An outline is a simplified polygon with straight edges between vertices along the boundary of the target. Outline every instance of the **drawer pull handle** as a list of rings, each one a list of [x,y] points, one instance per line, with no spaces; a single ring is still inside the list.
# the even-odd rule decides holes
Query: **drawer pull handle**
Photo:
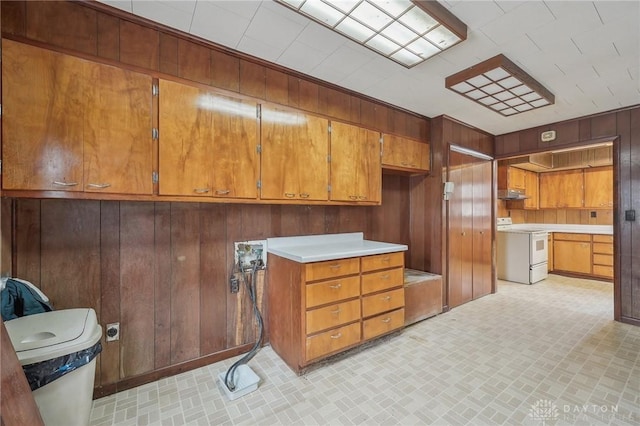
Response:
[[[387,301],[391,300],[391,296],[385,296],[387,297],[382,297],[381,300]]]
[[[341,309],[339,308],[335,309],[337,310],[331,311],[332,314],[336,314],[336,315],[340,313],[341,311]]]
[[[96,189],[102,189],[107,188],[111,186],[111,184],[107,183],[95,184],[97,183],[91,183],[87,184],[88,189],[89,188]]]
[[[284,193],[285,197],[290,198],[294,198],[295,196],[295,194],[293,193],[288,193],[286,192]]]
[[[389,274],[385,274],[381,276],[381,279],[386,280],[387,280],[391,277],[390,276]]]
[[[332,289],[340,289],[341,287],[341,283],[339,283],[335,285],[330,285],[329,287]]]
[[[76,182],[69,182],[53,181],[52,183],[55,185],[69,187],[73,186],[77,186],[79,184]]]
[[[391,320],[391,318],[389,317],[386,318],[381,320],[383,323],[389,323]]]
[[[340,267],[343,265],[339,264],[332,264],[334,265],[330,265],[329,268],[334,269],[342,268]]]
[[[305,199],[310,197],[310,194],[306,193],[301,193],[299,194],[300,198],[301,198]]]
[[[358,198],[358,196],[356,195],[349,195],[349,199],[353,200],[357,200]]]
[[[358,200],[365,200],[368,198],[365,196],[358,196]]]
[[[226,195],[230,193],[230,190],[226,189],[220,190],[220,189],[215,191],[216,195]]]
[[[194,191],[197,194],[204,194],[209,192],[210,190],[210,188],[195,188]]]
[[[330,336],[332,340],[333,339],[338,339],[342,337],[342,335],[340,331],[339,333]]]

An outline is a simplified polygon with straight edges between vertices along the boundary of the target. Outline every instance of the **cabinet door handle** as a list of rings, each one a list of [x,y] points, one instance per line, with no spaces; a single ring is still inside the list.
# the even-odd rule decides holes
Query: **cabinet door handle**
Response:
[[[69,182],[53,181],[52,183],[55,185],[69,187],[73,186],[77,186],[79,184],[76,182]]]
[[[466,235],[466,232],[462,232],[461,235],[464,236]]]
[[[305,199],[310,197],[310,194],[306,193],[301,193],[299,194],[300,198],[301,198]]]
[[[338,339],[343,336],[342,335],[341,332],[336,333],[338,334],[332,335],[330,336],[332,340],[333,339]]]
[[[330,312],[333,314],[338,314],[342,311],[340,310],[342,309],[338,308],[335,310]]]
[[[230,190],[226,189],[220,189],[215,191],[216,195],[225,195],[230,193]]]
[[[284,193],[285,197],[290,198],[294,198],[295,196],[295,194],[294,193],[290,193],[286,192]]]
[[[365,196],[358,196],[358,200],[365,200],[368,198]]]
[[[386,318],[381,320],[383,323],[389,323],[391,320],[391,318],[389,317]]]
[[[209,192],[210,190],[210,188],[194,188],[194,192],[197,194],[204,194]]]
[[[107,183],[98,184],[94,183],[91,183],[87,184],[88,189],[89,188],[98,189],[102,189],[107,188],[111,186],[111,184]]]
[[[332,289],[340,289],[341,287],[341,283],[339,283],[335,285],[330,285],[329,287]]]
[[[385,296],[387,297],[382,297],[381,300],[386,301],[387,301],[391,300],[391,296]]]
[[[352,200],[357,200],[358,198],[358,196],[356,195],[349,195],[349,199]]]

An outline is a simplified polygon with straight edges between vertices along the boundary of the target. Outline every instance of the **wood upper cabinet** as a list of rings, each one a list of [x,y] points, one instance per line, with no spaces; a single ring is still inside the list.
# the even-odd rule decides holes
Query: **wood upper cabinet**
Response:
[[[331,140],[330,144],[331,156],[330,174],[331,190],[330,200],[335,201],[352,201],[381,203],[381,181],[382,177],[380,147],[380,133],[371,130],[338,122],[331,122]]]
[[[3,39],[2,54],[2,91],[3,121],[2,159],[3,165],[2,180],[3,190],[55,190],[82,191],[83,181],[83,61],[77,58]]]
[[[511,189],[526,190],[526,170],[515,167],[509,166],[498,166],[498,189]]]
[[[613,166],[606,166],[604,167],[597,167],[588,169],[584,169],[584,186],[585,190],[584,197],[584,206],[592,208],[613,208]]]
[[[531,171],[525,171],[525,192],[528,198],[525,199],[523,203],[525,209],[538,209],[539,205],[539,177],[538,173]]]
[[[393,135],[384,134],[383,137],[383,144],[382,167],[387,169],[418,172],[425,172],[429,171],[429,144]]]
[[[257,199],[257,187],[259,158],[257,153],[258,139],[258,124],[256,103],[228,97],[189,85],[165,80],[159,80],[159,114],[160,132],[159,155],[159,195],[169,195]]]
[[[577,170],[570,170],[540,173],[539,180],[540,184],[539,191],[539,202],[540,208],[578,208],[583,206],[583,174],[581,169]]]
[[[146,75],[84,60],[67,55],[3,39],[3,188],[9,190],[42,190],[95,191],[128,194],[152,194],[152,145],[151,122],[152,106],[151,77]]]
[[[126,194],[153,194],[152,173],[153,169],[152,140],[152,80],[150,76],[116,67],[84,61],[84,77],[86,78],[84,120],[84,191],[102,191]]]
[[[329,143],[328,120],[292,110],[263,105],[261,116],[262,137],[261,144],[262,149],[261,160],[261,198],[272,200],[295,200],[324,201],[328,200],[329,171],[328,166]]]

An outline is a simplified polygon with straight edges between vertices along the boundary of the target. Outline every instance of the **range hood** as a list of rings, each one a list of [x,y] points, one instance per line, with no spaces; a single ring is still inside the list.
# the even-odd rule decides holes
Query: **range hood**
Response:
[[[509,189],[505,190],[498,190],[498,199],[507,200],[523,200],[528,198],[523,190],[513,189]]]

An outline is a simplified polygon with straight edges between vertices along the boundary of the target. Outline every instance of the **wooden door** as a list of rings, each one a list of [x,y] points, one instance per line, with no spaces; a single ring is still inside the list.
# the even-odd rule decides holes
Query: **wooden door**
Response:
[[[371,130],[347,124],[332,121],[330,138],[331,156],[330,171],[331,201],[354,201],[381,202],[381,183],[382,173],[381,166],[380,133]]]
[[[584,169],[584,178],[585,194],[584,203],[585,207],[598,208],[613,208],[613,170],[612,166],[606,166],[604,167],[597,167],[588,169]]]
[[[116,67],[85,61],[83,65],[85,82],[84,145],[84,190],[127,194],[153,194],[152,174],[153,170],[152,133],[152,80],[150,76]]]
[[[477,159],[473,166],[473,240],[473,299],[492,293],[492,232],[492,198],[491,187],[492,163],[489,161]]]
[[[570,170],[540,173],[539,180],[539,202],[540,208],[578,208],[583,206],[583,173],[581,169],[576,170]]]
[[[257,103],[217,95],[210,95],[213,103],[212,115],[213,125],[213,140],[211,153],[213,157],[212,184],[212,196],[217,197],[224,197],[256,199],[258,195],[257,184],[259,177],[258,132]]]
[[[213,159],[212,148],[213,134],[211,109],[207,107],[211,98],[207,91],[191,86],[164,80],[159,80],[159,127],[160,131],[159,146],[159,195],[210,196],[213,188]]]
[[[294,111],[263,105],[261,117],[261,144],[262,148],[261,163],[261,198],[280,200],[308,200],[323,201],[328,200],[328,150],[328,120]]]
[[[3,135],[2,144],[2,189],[51,190],[83,191],[83,95],[82,60],[70,56],[3,39],[2,52],[2,77],[3,81],[2,112]]]

